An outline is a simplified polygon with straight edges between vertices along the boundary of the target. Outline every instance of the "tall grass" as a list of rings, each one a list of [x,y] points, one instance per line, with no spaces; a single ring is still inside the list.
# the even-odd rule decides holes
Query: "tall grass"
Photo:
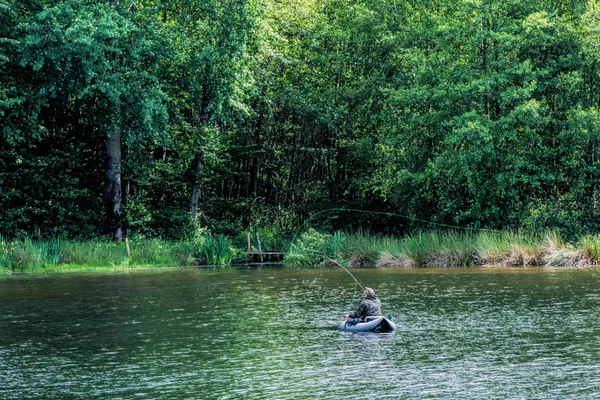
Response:
[[[399,268],[496,266],[507,267],[524,267],[531,266],[554,267],[574,267],[578,268],[600,265],[600,235],[582,237],[575,245],[564,242],[558,233],[554,231],[531,233],[508,231],[480,232],[458,232],[452,231],[434,232],[419,232],[400,238],[373,235],[362,232],[346,235],[342,248],[342,258],[354,266],[368,265],[380,267]]]
[[[201,249],[201,251],[208,265],[226,266],[231,264],[236,255],[236,250],[232,247],[228,238],[221,234],[216,236],[209,234],[207,234],[204,239]]]
[[[485,232],[477,234],[476,239],[477,247],[476,264],[481,265],[497,265],[505,267],[519,267],[540,265],[544,240],[544,235],[539,235],[527,234],[520,232],[505,231],[501,232]]]
[[[15,249],[14,241],[10,241],[6,239],[0,234],[0,273],[10,273],[11,269],[11,261],[12,255]]]
[[[581,250],[584,256],[592,262],[596,263],[600,262],[600,235],[588,235],[583,237],[579,241],[578,246]]]
[[[340,250],[341,256],[352,266],[357,267],[365,265],[371,265],[375,263],[380,253],[380,249],[382,240],[382,236],[377,236],[364,231],[359,231],[353,234],[346,234]]]
[[[127,265],[128,261],[126,248],[124,243],[120,243],[107,241],[94,240],[89,242],[67,241],[63,241],[60,246],[60,264],[99,266],[112,266]]]
[[[125,243],[118,243],[104,240],[78,241],[53,239],[45,240],[34,240],[30,238],[8,242],[0,237],[1,242],[5,243],[2,248],[2,256],[0,256],[0,269],[7,271],[22,272],[52,270],[56,269],[65,270],[70,266],[74,269],[117,267],[150,266],[172,266],[184,264],[182,259],[191,259],[189,247],[182,244],[156,240],[133,241],[130,246],[131,254],[128,255]],[[184,255],[179,256],[183,251]]]
[[[468,266],[472,264],[476,253],[476,249],[473,236],[461,233],[445,232],[419,232],[396,241],[386,240],[381,250],[376,265],[380,267],[431,267]]]
[[[152,240],[137,241],[130,244],[131,255],[129,259],[129,263],[137,265],[147,265],[151,266],[156,265],[166,266],[178,264],[177,259],[173,251],[173,245],[170,243],[154,239]]]
[[[352,266],[372,266],[394,268],[455,267],[487,266],[518,267],[536,266],[581,268],[600,265],[600,235],[585,236],[573,244],[567,243],[554,230],[536,234],[510,231],[498,232],[419,232],[403,237],[381,236],[362,231],[350,234],[339,232],[330,235],[309,229],[291,246],[293,250],[285,258],[286,266],[301,268],[326,265],[329,258]],[[125,244],[103,240],[81,241],[52,239],[46,240],[36,240],[29,238],[22,240],[9,240],[0,236],[0,273],[52,270],[80,270],[88,268],[94,269],[111,267],[124,268],[143,266],[173,266],[203,263],[210,265],[226,266],[237,260],[242,260],[243,252],[234,248],[226,236],[206,233],[200,239],[178,242],[159,240],[142,240],[130,242],[130,254]]]

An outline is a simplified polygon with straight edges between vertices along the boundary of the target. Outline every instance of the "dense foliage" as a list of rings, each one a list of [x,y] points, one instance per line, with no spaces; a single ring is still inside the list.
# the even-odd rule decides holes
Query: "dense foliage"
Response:
[[[221,0],[101,1],[79,0],[0,0],[0,235],[11,237],[38,233],[42,236],[94,237],[106,233],[118,238],[122,229],[130,237],[178,238],[189,234],[193,222],[227,234],[264,226],[289,233],[312,213],[332,206],[387,211],[423,220],[466,227],[556,229],[570,237],[599,232],[600,57],[600,3],[596,0],[426,0]],[[321,220],[333,229],[357,227],[403,232],[417,224],[407,219],[337,212]]]

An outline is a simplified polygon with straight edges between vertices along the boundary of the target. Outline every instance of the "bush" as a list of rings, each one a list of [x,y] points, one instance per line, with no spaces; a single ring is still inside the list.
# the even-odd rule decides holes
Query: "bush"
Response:
[[[331,236],[320,233],[312,228],[302,234],[296,243],[292,243],[290,247],[290,252],[284,259],[286,267],[296,268],[323,265],[322,261],[324,260],[325,256],[327,244]]]

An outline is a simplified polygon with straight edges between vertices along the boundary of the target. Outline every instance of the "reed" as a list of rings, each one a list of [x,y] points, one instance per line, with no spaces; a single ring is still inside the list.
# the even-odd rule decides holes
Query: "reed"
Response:
[[[588,259],[592,263],[596,263],[600,262],[600,235],[588,235],[583,237],[579,240],[578,245],[582,252],[582,255]]]
[[[60,257],[60,264],[82,265],[95,266],[108,266],[125,265],[128,263],[126,247],[124,243],[114,242],[99,240],[85,242],[73,241],[61,241],[59,259]]]
[[[207,265],[225,266],[230,265],[235,257],[237,252],[232,246],[228,238],[221,234],[217,235],[207,234],[204,239],[201,249],[201,252],[205,259]]]
[[[395,242],[388,240],[377,262],[378,266],[406,268],[407,267],[463,267],[473,265],[476,251],[473,236],[468,234],[449,232],[417,232],[416,234],[408,236]]]
[[[345,236],[342,232],[338,231],[332,235],[328,236],[325,241],[324,247],[325,253],[328,257],[335,259],[341,259],[341,250],[345,240]]]
[[[34,271],[43,268],[45,251],[45,244],[32,241],[29,237],[22,241],[16,241],[14,250],[12,254],[12,263],[13,269],[20,271]]]
[[[179,265],[176,256],[175,258],[174,246],[172,243],[155,239],[150,240],[136,241],[130,243],[131,254],[128,260],[129,264],[137,265],[158,266],[166,266]]]
[[[541,258],[544,266],[551,267],[563,267],[580,268],[589,267],[595,264],[597,262],[591,259],[584,249],[575,248],[570,244],[564,242],[558,233],[552,232],[547,236],[545,244],[542,248],[542,256]]]
[[[463,267],[482,266],[519,267],[531,266],[580,268],[598,265],[600,261],[600,235],[582,237],[575,246],[565,243],[557,232],[553,231],[535,233],[514,231],[468,232],[453,231],[441,232],[419,232],[400,238],[372,235],[361,232],[345,235],[341,255],[351,266],[373,265],[384,268]]]
[[[187,266],[194,265],[198,260],[196,257],[199,245],[191,241],[183,241],[185,242],[175,243],[173,250],[174,257],[178,265]]]
[[[419,232],[402,237],[381,236],[362,231],[351,233],[336,232],[330,235],[309,229],[300,236],[285,259],[285,266],[302,268],[327,265],[328,258],[350,266],[373,266],[385,268],[461,267],[484,266],[521,267],[531,266],[582,268],[600,265],[600,235],[584,236],[574,244],[566,243],[557,232],[548,231],[535,234],[517,231],[489,232],[431,231]],[[226,236],[206,233],[197,240],[174,242],[155,239],[131,241],[129,255],[125,244],[102,240],[81,241],[57,239],[39,240],[28,238],[21,240],[9,240],[0,236],[0,273],[51,270],[55,271],[72,270],[123,268],[133,268],[147,266],[172,266],[197,264],[203,262],[210,265],[227,266],[238,260],[243,261],[243,252],[234,248]]]
[[[362,230],[352,234],[346,234],[343,242],[340,247],[340,256],[352,266],[357,267],[375,264],[380,253],[381,241],[381,236],[372,235],[368,232]]]
[[[148,240],[131,242],[131,256],[128,256],[125,244],[103,240],[81,241],[52,239],[46,240],[34,240],[30,238],[8,242],[0,237],[0,242],[11,243],[7,248],[3,248],[0,258],[0,269],[5,271],[15,271],[24,272],[46,270],[69,270],[111,268],[119,267],[124,268],[144,266],[174,266],[183,264],[182,260],[196,259],[191,256],[195,251],[190,244],[184,245],[180,243],[156,240]]]
[[[0,273],[9,274],[11,271],[11,267],[12,255],[15,249],[15,245],[14,241],[7,240],[0,234]]]
[[[496,265],[506,267],[519,267],[540,265],[541,249],[542,241],[538,235],[527,234],[519,232],[507,231],[501,232],[487,232],[479,233],[476,238],[476,264],[481,265]]]

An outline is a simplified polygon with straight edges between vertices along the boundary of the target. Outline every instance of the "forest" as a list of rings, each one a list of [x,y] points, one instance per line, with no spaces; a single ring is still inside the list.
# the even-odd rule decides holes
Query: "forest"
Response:
[[[335,209],[314,222],[328,230],[357,229],[400,235],[435,224],[478,229],[537,231],[552,228],[568,238],[600,233],[600,160],[600,0],[557,0],[0,0],[0,236],[14,238],[31,236],[91,239],[100,237],[182,239],[198,226],[229,236],[261,227],[289,234],[317,211]],[[375,211],[383,214],[347,212],[343,209]]]

